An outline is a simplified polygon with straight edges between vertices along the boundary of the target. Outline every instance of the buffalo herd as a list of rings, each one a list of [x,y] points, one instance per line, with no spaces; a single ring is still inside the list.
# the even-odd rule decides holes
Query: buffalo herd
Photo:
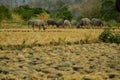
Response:
[[[42,27],[44,31],[46,28],[46,26],[51,26],[49,25],[54,26],[55,26],[59,28],[61,27],[65,27],[63,28],[67,27],[72,28],[70,27],[83,28],[85,26],[89,26],[87,25],[94,26],[107,26],[108,24],[104,21],[100,20],[102,19],[94,18],[91,19],[87,18],[82,18],[81,20],[77,22],[76,20],[72,20],[70,21],[65,19],[61,19],[57,21],[53,19],[49,19],[46,21],[36,19],[30,20],[28,20],[28,27],[31,25],[34,31],[34,27],[37,26],[39,27],[39,31]],[[120,0],[116,0],[115,7],[116,5],[116,9],[119,13],[120,11]]]
[[[99,26],[97,27],[102,26],[106,26],[106,23],[100,19],[96,18],[88,19],[90,18],[83,18],[79,21],[73,20],[70,21],[65,19],[61,19],[57,21],[53,19],[49,19],[46,21],[36,19],[30,20],[28,20],[28,27],[31,26],[32,26],[33,30],[36,25],[37,27],[38,25],[39,31],[42,27],[44,31],[47,27],[52,26],[56,26],[58,28],[74,28],[72,27],[77,28],[84,28],[86,26],[90,26],[88,25],[93,26]]]

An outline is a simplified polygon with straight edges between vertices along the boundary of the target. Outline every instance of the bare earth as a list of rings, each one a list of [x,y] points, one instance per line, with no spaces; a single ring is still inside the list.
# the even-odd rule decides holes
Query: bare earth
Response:
[[[112,44],[99,43],[98,45],[96,42],[96,44],[70,45],[51,46],[47,46],[41,47],[37,46],[30,48],[25,48],[22,50],[0,50],[0,80],[120,80],[120,45]]]

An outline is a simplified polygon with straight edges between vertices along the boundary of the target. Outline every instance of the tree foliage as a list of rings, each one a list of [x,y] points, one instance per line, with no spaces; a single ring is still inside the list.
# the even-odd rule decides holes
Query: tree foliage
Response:
[[[69,9],[69,6],[67,4],[60,0],[58,0],[56,6],[55,4],[56,8],[55,10],[51,12],[52,16],[52,17],[57,18],[55,17],[65,19],[72,20],[73,16],[73,15]]]
[[[72,13],[69,11],[67,7],[65,7],[57,10],[57,14],[58,18],[61,18],[71,20],[73,17]]]
[[[95,17],[99,18],[100,16],[100,9],[101,7],[100,0],[83,0],[79,7],[80,7],[81,15],[80,13],[81,17],[83,17],[94,18]]]
[[[19,14],[22,18],[22,19],[26,20],[30,19],[33,15],[33,13],[32,9],[28,6],[21,6],[16,8],[15,7],[14,12],[15,12]]]
[[[115,20],[120,22],[120,13],[117,12],[115,8],[115,0],[102,0],[101,3],[102,3],[101,10],[101,14],[102,18],[108,21],[111,20]]]
[[[27,5],[25,6],[21,6],[16,8],[14,11],[20,15],[21,15],[21,16],[25,21],[30,19],[32,17],[37,16],[37,15],[48,11],[44,10],[46,9],[38,8],[32,8]]]
[[[0,5],[0,21],[2,21],[4,19],[10,19],[11,17],[11,11],[6,7],[2,5]]]

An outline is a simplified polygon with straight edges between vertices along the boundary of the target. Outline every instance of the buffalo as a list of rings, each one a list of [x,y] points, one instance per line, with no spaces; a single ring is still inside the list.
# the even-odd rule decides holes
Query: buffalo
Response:
[[[64,20],[63,26],[66,27],[64,26],[68,27],[71,27],[71,22],[68,20]]]
[[[77,21],[76,20],[72,20],[71,23],[72,26],[77,26]]]
[[[83,26],[86,26],[91,24],[91,20],[88,18],[82,18],[77,26],[77,28],[79,28]]]
[[[100,19],[96,18],[92,18],[91,20],[91,24],[94,26],[104,26],[104,22]]]
[[[57,26],[57,22],[54,20],[51,19],[47,20],[48,27],[49,26],[51,25],[52,26]]]
[[[35,19],[33,20],[29,20],[28,23],[28,27],[31,25],[34,31],[34,27],[37,26],[39,27],[39,31],[42,27],[44,31],[46,29],[45,26],[45,22],[42,20]]]
[[[61,27],[62,26],[63,28],[64,20],[65,19],[60,19],[59,21],[58,19],[57,26],[57,27]]]
[[[100,19],[96,18],[92,18],[91,20],[91,24],[94,26],[101,26],[99,27],[104,26],[109,26],[109,24],[107,22],[103,21]]]

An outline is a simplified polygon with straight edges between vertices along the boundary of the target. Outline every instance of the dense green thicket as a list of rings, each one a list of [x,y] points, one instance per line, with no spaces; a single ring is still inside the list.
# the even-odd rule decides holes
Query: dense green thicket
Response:
[[[117,22],[120,22],[120,14],[115,8],[115,0],[102,0],[101,4],[102,2],[101,7],[101,16],[103,19],[108,21],[113,20]]]
[[[58,0],[55,6],[55,9],[51,11],[49,11],[52,18],[59,19],[63,19],[72,20],[73,16],[72,12],[69,10],[69,6],[64,2],[60,0],[59,2]]]
[[[28,20],[32,17],[42,13],[46,11],[47,10],[45,10],[41,8],[32,8],[26,5],[27,6],[21,6],[14,9],[14,12],[18,13],[22,18],[24,20]]]
[[[68,20],[72,20],[73,16],[71,12],[69,11],[67,7],[63,7],[65,8],[58,9],[56,13],[56,14],[58,17],[59,18],[67,19]]]
[[[11,11],[6,7],[2,5],[0,5],[0,22],[4,19],[8,19],[12,18],[11,15]]]
[[[80,6],[75,6],[76,10],[77,9],[79,17],[75,18],[75,14],[70,10],[70,6],[66,3],[60,0],[58,0],[54,6],[55,6],[54,9],[50,10],[46,10],[42,8],[32,8],[26,5],[27,6],[21,6],[11,10],[8,10],[10,9],[2,5],[0,5],[0,21],[4,19],[7,19],[12,18],[11,15],[12,13],[10,12],[18,13],[16,14],[20,15],[23,20],[27,21],[27,20],[32,18],[33,17],[37,17],[35,16],[42,14],[40,13],[48,12],[46,13],[50,15],[50,18],[57,19],[65,19],[72,20],[73,18],[76,19],[80,20],[82,17],[86,17],[90,18],[90,19],[95,17],[97,18],[101,18],[106,21],[108,21],[111,25],[112,26],[120,26],[120,24],[117,23],[120,23],[120,14],[115,8],[115,0],[94,0],[88,1],[90,0],[83,1],[80,5]],[[79,8],[80,7],[80,10],[78,10]]]
[[[107,43],[113,43],[120,44],[120,33],[114,34],[110,28],[108,28],[104,30],[99,37],[100,40]]]

